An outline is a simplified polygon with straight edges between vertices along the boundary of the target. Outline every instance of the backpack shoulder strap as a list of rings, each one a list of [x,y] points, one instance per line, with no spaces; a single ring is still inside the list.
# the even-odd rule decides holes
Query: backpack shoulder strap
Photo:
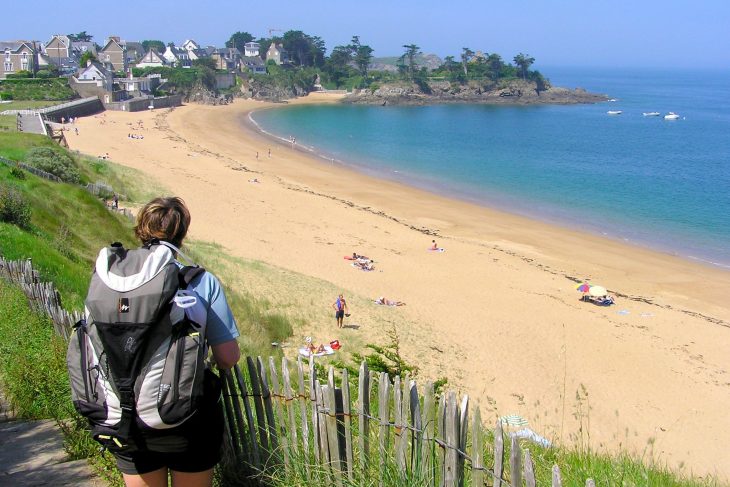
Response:
[[[185,266],[180,269],[178,275],[179,281],[179,285],[180,289],[187,289],[194,278],[206,272],[204,268],[196,265],[197,266]]]

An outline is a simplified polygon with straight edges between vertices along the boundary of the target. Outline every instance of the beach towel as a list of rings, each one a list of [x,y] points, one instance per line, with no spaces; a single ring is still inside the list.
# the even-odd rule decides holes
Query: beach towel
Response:
[[[331,355],[335,353],[330,345],[326,345],[323,352],[320,352],[312,354],[306,347],[299,348],[299,354],[304,357],[309,358],[311,354],[311,356],[316,357],[320,357],[326,355]]]
[[[434,252],[445,252],[445,248],[437,248],[439,249],[428,248],[427,250]]]

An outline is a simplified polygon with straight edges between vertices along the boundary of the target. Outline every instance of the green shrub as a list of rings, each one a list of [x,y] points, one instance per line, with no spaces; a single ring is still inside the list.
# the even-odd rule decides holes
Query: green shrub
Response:
[[[13,99],[13,95],[11,93],[1,92],[0,93],[0,100],[7,101],[7,100],[11,100]]]
[[[49,70],[43,69],[44,70],[39,70],[36,74],[36,78],[45,79],[51,78],[53,77],[57,77],[57,74]]]
[[[11,79],[26,79],[31,78],[32,74],[30,71],[26,70],[21,70],[16,73],[12,74],[8,74],[7,77]]]
[[[80,174],[72,158],[66,154],[60,152],[48,147],[35,147],[28,151],[26,157],[26,163],[32,166],[54,175],[66,182],[73,183],[78,183],[80,180]]]
[[[31,215],[31,210],[30,205],[26,200],[20,191],[10,186],[2,185],[0,188],[0,221],[10,223],[26,229],[30,227]]]
[[[10,172],[11,176],[15,178],[20,180],[24,180],[26,179],[26,175],[24,171],[18,166],[15,166],[10,169]]]

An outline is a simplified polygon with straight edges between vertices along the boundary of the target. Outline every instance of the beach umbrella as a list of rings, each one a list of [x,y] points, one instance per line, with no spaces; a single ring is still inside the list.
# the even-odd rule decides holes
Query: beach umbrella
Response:
[[[589,295],[598,297],[607,295],[608,293],[605,287],[601,286],[597,286],[595,285],[590,287],[589,291]]]
[[[579,291],[585,293],[589,292],[589,291],[591,287],[592,286],[587,283],[583,283],[579,285],[575,288]]]

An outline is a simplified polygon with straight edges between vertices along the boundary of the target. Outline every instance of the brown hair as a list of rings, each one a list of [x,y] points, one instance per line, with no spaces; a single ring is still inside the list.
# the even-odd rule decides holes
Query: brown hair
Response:
[[[155,239],[164,240],[180,248],[187,233],[191,218],[189,211],[180,197],[158,197],[146,204],[137,215],[137,220],[134,230],[137,237],[143,244]]]

